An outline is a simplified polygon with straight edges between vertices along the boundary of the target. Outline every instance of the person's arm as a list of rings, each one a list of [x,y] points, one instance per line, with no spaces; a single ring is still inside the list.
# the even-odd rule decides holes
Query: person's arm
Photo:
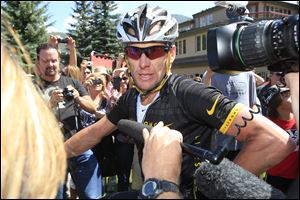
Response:
[[[253,75],[255,79],[256,85],[257,87],[264,83],[265,82],[264,78],[260,76],[254,72],[252,72]]]
[[[258,175],[270,168],[274,166],[280,162],[294,150],[296,146],[289,136],[285,131],[265,117],[258,114],[254,114],[252,120],[246,121],[247,125],[243,128],[240,128],[240,134],[236,138],[236,139],[245,143],[243,148],[235,159],[234,162],[242,167],[247,170],[257,175]],[[238,130],[235,124],[242,126],[245,124],[245,120],[241,118],[243,117],[249,119],[251,118],[250,112],[248,107],[239,104],[242,108],[238,113],[236,117],[231,124],[227,132],[230,135],[236,136]]]
[[[50,35],[48,39],[48,44],[50,44],[58,48],[58,43],[59,45],[58,40],[59,36],[51,35]]]
[[[182,157],[181,143],[183,139],[181,133],[175,130],[171,130],[167,127],[164,127],[163,123],[159,122],[150,132],[144,128],[143,135],[145,142],[143,151],[142,168],[145,179],[146,180],[150,178],[156,178],[162,180],[166,180],[174,183],[179,185],[180,181],[179,179],[180,177]],[[181,198],[180,193],[170,192],[165,192],[161,194],[156,198],[170,198],[174,199],[177,198]]]
[[[299,133],[299,72],[296,73],[289,73],[285,75],[285,81],[287,85],[290,89],[291,96],[292,102],[292,108],[294,115],[296,119],[297,129]]]
[[[79,104],[81,108],[91,113],[95,114],[96,112],[96,107],[90,96],[78,96],[78,98],[75,98],[75,101]]]
[[[67,45],[69,49],[70,53],[69,58],[69,65],[73,66],[77,66],[77,62],[76,47],[75,41],[72,37],[68,37],[68,41]]]
[[[207,86],[211,86],[211,79],[214,74],[214,72],[209,68],[208,68],[205,74],[202,79],[203,84]]]
[[[75,102],[79,104],[81,108],[93,114],[96,112],[96,107],[94,103],[89,95],[80,96],[80,95],[79,91],[72,86],[73,85],[68,85],[67,88],[72,92]]]
[[[65,142],[65,148],[68,157],[71,157],[79,155],[89,149],[93,147],[101,141],[103,137],[107,136],[115,130],[116,130],[116,126],[108,120],[106,116],[102,118],[94,124],[83,129],[74,135]]]

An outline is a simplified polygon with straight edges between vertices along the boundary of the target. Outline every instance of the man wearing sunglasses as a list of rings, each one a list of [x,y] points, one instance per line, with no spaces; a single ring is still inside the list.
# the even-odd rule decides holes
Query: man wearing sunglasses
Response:
[[[171,67],[176,55],[176,48],[174,42],[178,35],[178,24],[168,11],[158,7],[152,8],[146,4],[124,15],[117,28],[117,37],[125,46],[125,57],[133,87],[122,96],[112,111],[95,124],[83,130],[75,135],[65,143],[66,150],[69,156],[74,156],[98,143],[102,138],[116,130],[118,121],[122,119],[128,119],[137,121],[153,127],[161,121],[170,128],[181,132],[184,142],[207,149],[209,148],[210,136],[214,129],[218,129],[221,133],[236,136],[237,140],[245,142],[244,147],[234,161],[247,170],[257,175],[278,163],[294,150],[295,146],[294,142],[290,140],[288,134],[266,118],[255,113],[247,107],[230,100],[214,88],[205,86],[188,78],[171,73]],[[175,185],[179,185],[180,191],[185,198],[193,198],[193,173],[202,160],[183,153],[181,177],[171,177],[172,171],[169,167],[165,169],[155,168],[163,163],[170,164],[169,158],[163,159],[159,165],[151,160],[147,163],[154,174],[147,173],[146,179],[157,178],[144,181],[144,190],[149,183],[156,186],[162,183],[156,179],[165,180],[163,185],[167,185],[171,192],[179,192]],[[141,197],[146,198],[156,198],[169,190],[163,187],[158,191],[142,190]],[[139,146],[139,150],[141,155],[143,147]],[[144,171],[146,166],[142,166]]]

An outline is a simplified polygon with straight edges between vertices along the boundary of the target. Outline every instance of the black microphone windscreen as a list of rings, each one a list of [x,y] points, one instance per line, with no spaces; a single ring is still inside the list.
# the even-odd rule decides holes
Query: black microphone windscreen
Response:
[[[196,184],[200,192],[202,192],[206,197],[214,199],[253,199],[251,198],[260,199],[284,199],[287,197],[279,190],[274,188],[270,185],[253,174],[234,163],[230,161],[225,157],[219,165],[214,165],[210,163],[202,163],[200,167],[196,170],[195,175]]]
[[[118,122],[117,126],[119,130],[127,134],[134,139],[136,143],[143,144],[144,142],[144,140],[142,132],[144,128],[148,129],[149,131],[153,128],[150,126],[148,126],[138,122],[124,119],[123,119]]]

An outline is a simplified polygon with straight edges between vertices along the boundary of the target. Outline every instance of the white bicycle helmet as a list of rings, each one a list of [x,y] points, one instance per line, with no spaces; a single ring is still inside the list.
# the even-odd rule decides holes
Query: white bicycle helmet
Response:
[[[124,43],[135,42],[166,42],[172,44],[178,36],[178,23],[175,18],[171,16],[171,15],[168,11],[163,9],[159,7],[151,8],[148,4],[144,4],[135,9],[133,12],[129,12],[124,15],[122,19],[119,23],[117,27],[117,37],[120,41]]]

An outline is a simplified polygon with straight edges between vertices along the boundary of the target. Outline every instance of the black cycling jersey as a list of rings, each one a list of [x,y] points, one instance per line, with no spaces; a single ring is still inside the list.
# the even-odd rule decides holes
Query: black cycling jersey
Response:
[[[160,96],[149,107],[145,115],[143,123],[154,127],[159,121],[163,121],[164,125],[168,125],[172,129],[180,131],[183,135],[183,142],[195,145],[207,149],[210,147],[210,137],[213,130],[217,128],[220,132],[225,133],[231,124],[240,109],[239,105],[233,101],[222,95],[220,91],[212,87],[207,87],[203,84],[178,75],[171,75],[168,79],[166,83],[160,91]],[[130,89],[119,99],[118,103],[107,116],[107,117],[112,123],[117,124],[119,120],[124,119],[137,120],[136,113],[136,108],[138,93],[135,89]],[[183,160],[181,178],[181,189],[190,188],[193,184],[193,175],[196,169],[199,167],[200,161],[186,154],[183,154]]]

